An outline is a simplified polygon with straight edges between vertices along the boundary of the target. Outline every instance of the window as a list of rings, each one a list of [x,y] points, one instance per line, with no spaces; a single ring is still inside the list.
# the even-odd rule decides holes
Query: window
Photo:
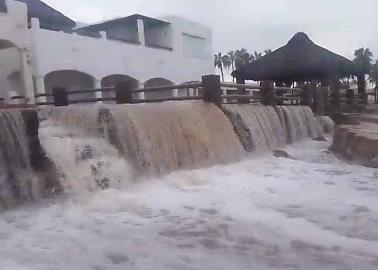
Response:
[[[205,58],[206,54],[206,39],[202,37],[192,35],[184,33],[183,34],[183,47],[184,55],[189,57],[200,58]]]

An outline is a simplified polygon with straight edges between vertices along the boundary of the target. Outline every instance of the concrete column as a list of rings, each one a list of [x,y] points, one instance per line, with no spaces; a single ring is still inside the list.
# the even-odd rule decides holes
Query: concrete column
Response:
[[[31,68],[29,55],[28,50],[25,48],[20,50],[21,53],[22,69],[23,82],[25,91],[26,101],[29,104],[35,104],[33,81]]]
[[[101,36],[101,40],[102,39],[106,40],[107,38],[107,32],[105,31],[101,31],[99,32]]]
[[[40,29],[40,22],[39,18],[31,18],[31,27],[33,30],[38,29]]]
[[[95,88],[100,88],[102,87],[101,83],[101,79],[95,79],[94,84]],[[103,97],[102,93],[103,94],[102,92],[96,92],[95,95],[96,98],[101,98]],[[104,103],[101,101],[97,102],[100,103]]]
[[[42,76],[39,76],[35,78],[36,86],[36,93],[39,94],[45,94],[46,92],[44,79],[46,78]],[[47,101],[46,97],[40,97],[36,99],[40,102],[45,102]]]
[[[143,92],[141,92],[137,94],[137,98],[140,99],[145,99],[145,93]],[[138,84],[138,88],[144,88],[144,84],[140,82]]]
[[[174,89],[173,92],[173,97],[179,97],[179,90],[178,89]]]
[[[144,21],[141,19],[137,19],[138,36],[140,44],[143,46],[147,45],[145,43],[145,36]]]

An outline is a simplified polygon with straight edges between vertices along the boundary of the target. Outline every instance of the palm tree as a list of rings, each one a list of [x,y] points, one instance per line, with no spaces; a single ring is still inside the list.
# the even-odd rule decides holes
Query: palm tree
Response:
[[[243,67],[250,62],[251,62],[251,56],[245,48],[241,48],[243,49],[237,50],[235,52],[235,65],[236,69],[239,69]]]
[[[224,81],[224,73],[223,69],[222,54],[220,51],[219,53],[214,55],[214,67],[220,69],[221,73],[222,81]]]
[[[230,51],[226,54],[228,55],[231,62],[232,73],[235,69],[235,51],[233,50]]]
[[[256,51],[254,51],[253,57],[254,61],[258,60],[258,59],[262,58],[263,55],[261,55],[263,54]]]
[[[226,54],[228,55],[231,62],[232,74],[235,70],[235,62],[236,58],[235,51],[233,50],[230,51]],[[233,76],[233,81],[234,83],[235,79]]]
[[[268,49],[264,50],[264,52],[265,56],[270,54],[271,52],[272,54],[272,50],[271,49]]]
[[[369,74],[372,68],[373,64],[373,55],[371,51],[367,48],[361,48],[357,50],[356,50],[354,54],[355,58],[354,61],[359,67],[361,71],[365,74]]]
[[[229,56],[227,55],[223,55],[222,57],[222,61],[223,67],[229,70],[229,69],[231,66],[231,61]]]
[[[375,84],[375,88],[378,89],[378,60],[376,60],[375,64],[372,65],[372,67],[371,71],[369,75],[369,79],[370,83]]]

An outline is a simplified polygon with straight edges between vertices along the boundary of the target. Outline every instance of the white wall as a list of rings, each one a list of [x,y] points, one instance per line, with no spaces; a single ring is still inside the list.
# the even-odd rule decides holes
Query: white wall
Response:
[[[151,27],[145,26],[145,36],[146,44],[149,45],[155,45],[164,47],[168,48],[172,48],[172,30],[170,25],[157,25],[159,26],[155,26]]]
[[[0,13],[0,44],[7,44],[14,47],[10,49],[6,49],[0,50],[0,60],[1,72],[0,77],[1,97],[9,98],[9,93],[6,93],[6,90],[10,91],[10,88],[17,88],[19,93],[24,92],[29,97],[29,101],[33,103],[34,97],[30,61],[29,62],[30,32],[27,28],[27,9],[26,4],[11,0],[6,0],[7,9],[7,13]],[[19,72],[18,76],[14,76],[12,81],[7,81],[7,77],[14,72]]]
[[[28,45],[27,26],[27,9],[25,4],[15,1],[11,0],[7,0],[6,4],[8,8],[8,13],[0,13],[0,40],[7,40],[13,43],[17,48],[22,48]]]
[[[167,17],[163,20],[172,23],[165,28],[147,29],[145,34],[150,43],[173,48],[169,50],[148,47],[140,45],[111,40],[104,38],[100,39],[40,29],[36,19],[32,20],[32,29],[27,29],[27,12],[26,5],[12,0],[7,0],[8,14],[0,14],[0,39],[9,40],[19,48],[20,58],[17,62],[22,66],[17,68],[10,59],[0,53],[0,61],[6,62],[9,69],[21,70],[25,90],[30,89],[31,76],[35,78],[36,92],[40,93],[45,91],[44,77],[51,72],[61,70],[78,70],[93,77],[94,85],[98,86],[102,78],[114,74],[121,74],[130,76],[138,80],[142,84],[152,78],[164,78],[176,83],[200,80],[202,75],[214,72],[213,63],[211,31],[202,25],[175,17]],[[185,56],[183,46],[183,33],[199,36],[205,38],[205,46],[203,58]],[[30,90],[26,91],[30,96]],[[7,74],[12,73],[7,70]]]
[[[152,48],[122,42],[103,39],[98,39],[59,32],[50,31],[41,29],[32,29],[34,44],[33,49],[36,61],[34,63],[35,76],[42,77],[53,71],[60,70],[77,70],[89,74],[98,80],[106,76],[113,74],[124,74],[137,79],[142,83],[151,78],[159,77],[168,79],[176,83],[180,83],[188,81],[200,80],[201,76],[205,74],[213,73],[213,61],[211,52],[203,58],[185,57],[183,54],[181,33],[175,33],[173,37],[181,39],[173,42],[176,45],[172,51]],[[189,31],[196,33],[199,31]],[[205,44],[209,47],[209,42]],[[206,47],[206,52],[210,49]]]

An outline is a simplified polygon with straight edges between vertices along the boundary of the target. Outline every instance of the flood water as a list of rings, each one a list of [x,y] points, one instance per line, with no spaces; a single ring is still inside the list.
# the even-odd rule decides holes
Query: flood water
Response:
[[[285,148],[295,159],[279,158],[269,155],[250,158],[235,164],[191,171],[179,171],[160,178],[136,182],[131,179],[125,179],[127,184],[109,190],[73,194],[10,210],[0,214],[0,269],[15,270],[46,270],[167,269],[378,269],[378,263],[378,180],[378,170],[345,164],[337,160],[326,150],[330,142],[316,142],[308,140]]]

